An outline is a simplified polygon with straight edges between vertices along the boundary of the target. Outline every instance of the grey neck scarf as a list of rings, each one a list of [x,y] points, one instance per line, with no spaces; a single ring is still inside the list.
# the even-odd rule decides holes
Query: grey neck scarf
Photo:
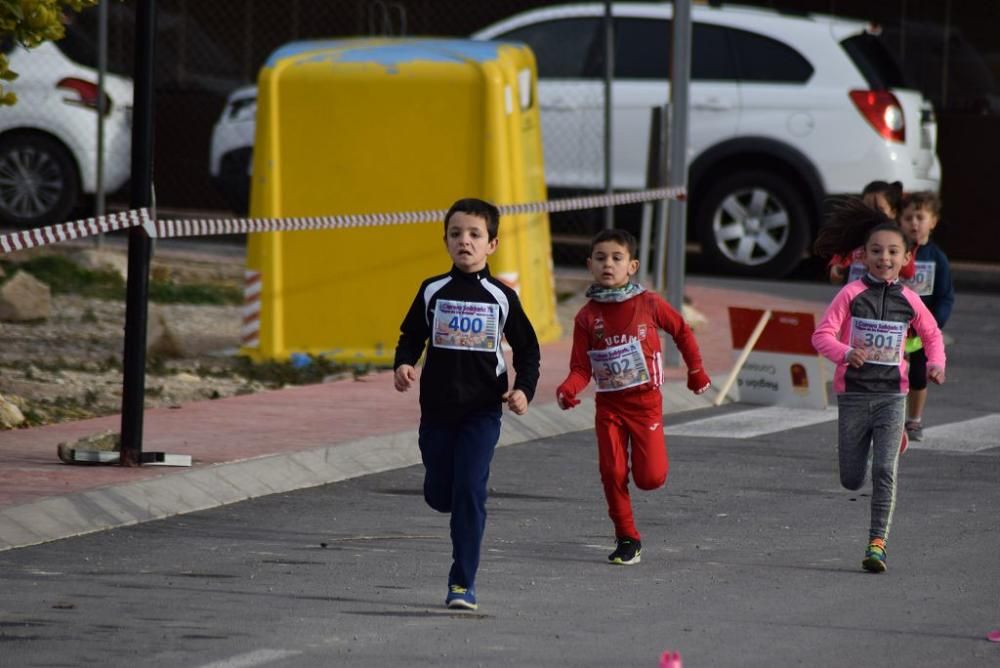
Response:
[[[624,302],[639,294],[645,292],[645,288],[639,284],[631,282],[624,286],[616,288],[606,288],[596,284],[591,285],[586,293],[586,297],[600,303],[607,303]]]

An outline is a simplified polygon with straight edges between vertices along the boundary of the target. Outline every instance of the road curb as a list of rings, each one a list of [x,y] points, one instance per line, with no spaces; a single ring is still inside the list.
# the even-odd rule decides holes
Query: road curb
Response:
[[[8,550],[208,509],[267,495],[294,491],[419,464],[420,458],[416,444],[417,432],[412,430],[299,451],[170,472],[159,477],[48,498],[0,510],[0,551]],[[563,411],[554,403],[534,407],[524,416],[505,415],[499,443],[501,447],[593,428],[594,403],[592,398],[585,398],[573,411]],[[715,394],[693,395],[679,382],[663,386],[664,414],[674,414],[710,406]]]

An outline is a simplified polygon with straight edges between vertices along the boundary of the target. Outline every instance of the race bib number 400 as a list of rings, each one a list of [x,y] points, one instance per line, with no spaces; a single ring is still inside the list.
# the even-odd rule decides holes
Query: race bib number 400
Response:
[[[434,319],[432,333],[432,344],[439,348],[494,352],[499,348],[499,322],[500,308],[498,304],[439,300],[435,304]]]
[[[866,363],[896,366],[900,364],[903,353],[903,345],[907,329],[907,323],[861,318],[853,318],[851,327],[850,344],[852,348],[862,350],[866,356]]]
[[[650,377],[642,350],[640,341],[632,341],[628,343],[601,350],[592,350],[588,352],[590,359],[597,392],[617,391],[642,384],[649,381]]]
[[[919,261],[915,263],[915,273],[912,279],[905,280],[901,279],[901,282],[915,292],[920,296],[925,296],[933,294],[935,276],[936,262],[932,261]]]

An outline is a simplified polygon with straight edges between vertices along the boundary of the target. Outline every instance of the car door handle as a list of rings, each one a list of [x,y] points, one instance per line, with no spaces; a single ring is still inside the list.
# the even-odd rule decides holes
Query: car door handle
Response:
[[[731,110],[734,106],[730,100],[714,97],[710,97],[692,101],[691,107],[695,109],[714,111],[722,111]]]
[[[545,109],[564,111],[573,110],[579,108],[579,105],[571,104],[566,98],[560,97],[555,97],[540,101],[540,108]]]

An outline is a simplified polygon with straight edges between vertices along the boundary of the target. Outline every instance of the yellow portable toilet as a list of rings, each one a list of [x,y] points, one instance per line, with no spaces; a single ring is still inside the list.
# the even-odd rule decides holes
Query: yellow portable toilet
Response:
[[[273,52],[260,73],[250,215],[257,217],[306,217],[447,209],[457,199],[476,196],[499,205],[539,201],[546,199],[534,56],[528,47],[517,44],[453,39],[382,38],[295,42]],[[400,325],[422,279],[450,270],[442,222],[250,234],[247,251],[247,295],[242,352],[255,360],[284,359],[297,352],[318,355],[345,362],[391,363]],[[556,314],[548,214],[536,213],[501,217],[498,249],[490,259],[492,273],[516,288],[541,341],[557,340],[560,330]]]

